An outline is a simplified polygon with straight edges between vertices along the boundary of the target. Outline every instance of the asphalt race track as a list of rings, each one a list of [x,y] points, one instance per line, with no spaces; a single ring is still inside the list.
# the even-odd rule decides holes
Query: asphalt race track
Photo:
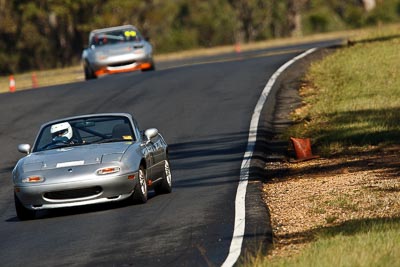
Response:
[[[118,74],[90,81],[4,94],[0,94],[0,141],[2,155],[0,159],[0,266],[220,266],[227,257],[233,233],[235,198],[243,155],[246,149],[250,120],[257,101],[270,76],[283,64],[308,48],[336,44],[338,40],[297,46],[284,47],[238,54],[229,54],[170,63],[158,64],[155,72]],[[100,112],[129,112],[137,119],[142,129],[157,127],[170,145],[170,156],[173,179],[173,193],[166,195],[155,196],[151,192],[149,201],[143,205],[104,205],[39,212],[36,220],[22,222],[18,220],[14,208],[11,172],[17,160],[24,155],[16,151],[19,143],[32,143],[41,124],[47,121],[68,116]],[[246,228],[245,238],[252,235]]]

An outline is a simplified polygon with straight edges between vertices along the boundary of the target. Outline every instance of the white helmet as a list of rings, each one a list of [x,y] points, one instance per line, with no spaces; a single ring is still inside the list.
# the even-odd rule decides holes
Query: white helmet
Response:
[[[66,140],[70,140],[72,138],[73,134],[71,125],[67,122],[63,122],[61,123],[55,124],[51,126],[50,132],[52,133],[53,138],[56,137],[60,137],[58,138],[64,137],[68,139]]]

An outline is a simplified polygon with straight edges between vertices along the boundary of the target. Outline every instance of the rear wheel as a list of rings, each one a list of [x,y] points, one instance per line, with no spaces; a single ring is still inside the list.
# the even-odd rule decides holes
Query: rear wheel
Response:
[[[141,165],[138,172],[138,182],[135,187],[134,190],[132,197],[133,202],[140,204],[146,203],[147,201],[148,196],[148,192],[145,169],[142,166]]]
[[[163,194],[170,193],[172,190],[172,176],[170,168],[169,161],[167,160],[165,160],[164,168],[164,172],[162,181],[157,185],[154,188],[154,189],[157,194]]]
[[[15,193],[14,195],[15,207],[17,215],[17,217],[21,220],[31,220],[35,219],[35,217],[36,211],[25,208],[16,195]]]

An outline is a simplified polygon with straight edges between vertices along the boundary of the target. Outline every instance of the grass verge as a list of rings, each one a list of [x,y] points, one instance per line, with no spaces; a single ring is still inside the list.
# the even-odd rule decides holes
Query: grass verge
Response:
[[[385,36],[383,31],[369,38],[360,40],[350,47],[338,51],[319,62],[315,62],[311,67],[299,92],[304,100],[304,106],[294,112],[294,118],[299,123],[288,131],[288,136],[309,137],[313,138],[319,149],[319,153],[325,156],[337,153],[345,153],[355,149],[363,149],[369,146],[396,144],[400,142],[400,90],[400,54],[398,50],[400,43],[399,35],[389,34]]]
[[[315,232],[318,240],[310,245],[306,250],[297,257],[268,262],[265,266],[269,266],[273,267],[280,266],[295,266],[299,267],[318,266],[331,267],[344,266],[399,266],[400,252],[400,220],[398,219],[383,218],[385,219],[361,220],[349,221],[342,225]]]
[[[37,87],[42,87],[54,85],[70,83],[84,80],[83,72],[83,68],[80,66],[74,66],[72,67],[68,67],[61,69],[56,69],[30,72],[18,74],[13,75],[15,80],[16,86],[16,91],[30,89],[34,89],[35,78]],[[0,93],[4,93],[9,91],[9,76],[0,77]]]
[[[329,159],[324,159],[295,165],[288,163],[286,169],[278,162],[278,175],[271,174],[271,179],[267,181],[264,188],[268,197],[267,204],[273,202],[275,206],[269,206],[273,223],[274,235],[278,242],[274,243],[274,248],[267,257],[261,253],[255,257],[249,257],[243,261],[245,266],[400,266],[400,219],[398,150],[400,141],[400,89],[400,54],[397,50],[400,44],[399,36],[389,29],[388,30],[364,32],[364,37],[358,37],[351,41],[349,47],[341,49],[318,62],[313,63],[300,90],[304,105],[293,113],[293,119],[298,123],[289,129],[281,138],[288,140],[289,136],[305,137],[313,139],[316,152]],[[273,256],[275,249],[280,249],[280,255]]]

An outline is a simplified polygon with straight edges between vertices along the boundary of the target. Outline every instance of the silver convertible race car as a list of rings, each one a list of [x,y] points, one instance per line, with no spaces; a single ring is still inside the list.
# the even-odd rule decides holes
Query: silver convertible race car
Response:
[[[105,113],[71,117],[49,122],[41,127],[32,148],[29,144],[22,144],[18,146],[18,151],[29,154],[19,160],[12,172],[16,213],[19,219],[23,220],[34,219],[37,210],[59,208],[126,200],[138,203],[146,203],[148,195],[148,189],[153,188],[156,193],[170,193],[172,188],[170,167],[168,159],[168,147],[161,134],[154,127],[141,133],[137,123],[130,114],[122,113]]]
[[[82,63],[84,68],[85,80],[93,79],[105,74],[109,74],[139,70],[145,71],[155,69],[152,53],[153,53],[152,45],[141,35],[137,28],[131,25],[122,26],[93,30],[89,36],[89,47],[83,50],[82,57]]]

